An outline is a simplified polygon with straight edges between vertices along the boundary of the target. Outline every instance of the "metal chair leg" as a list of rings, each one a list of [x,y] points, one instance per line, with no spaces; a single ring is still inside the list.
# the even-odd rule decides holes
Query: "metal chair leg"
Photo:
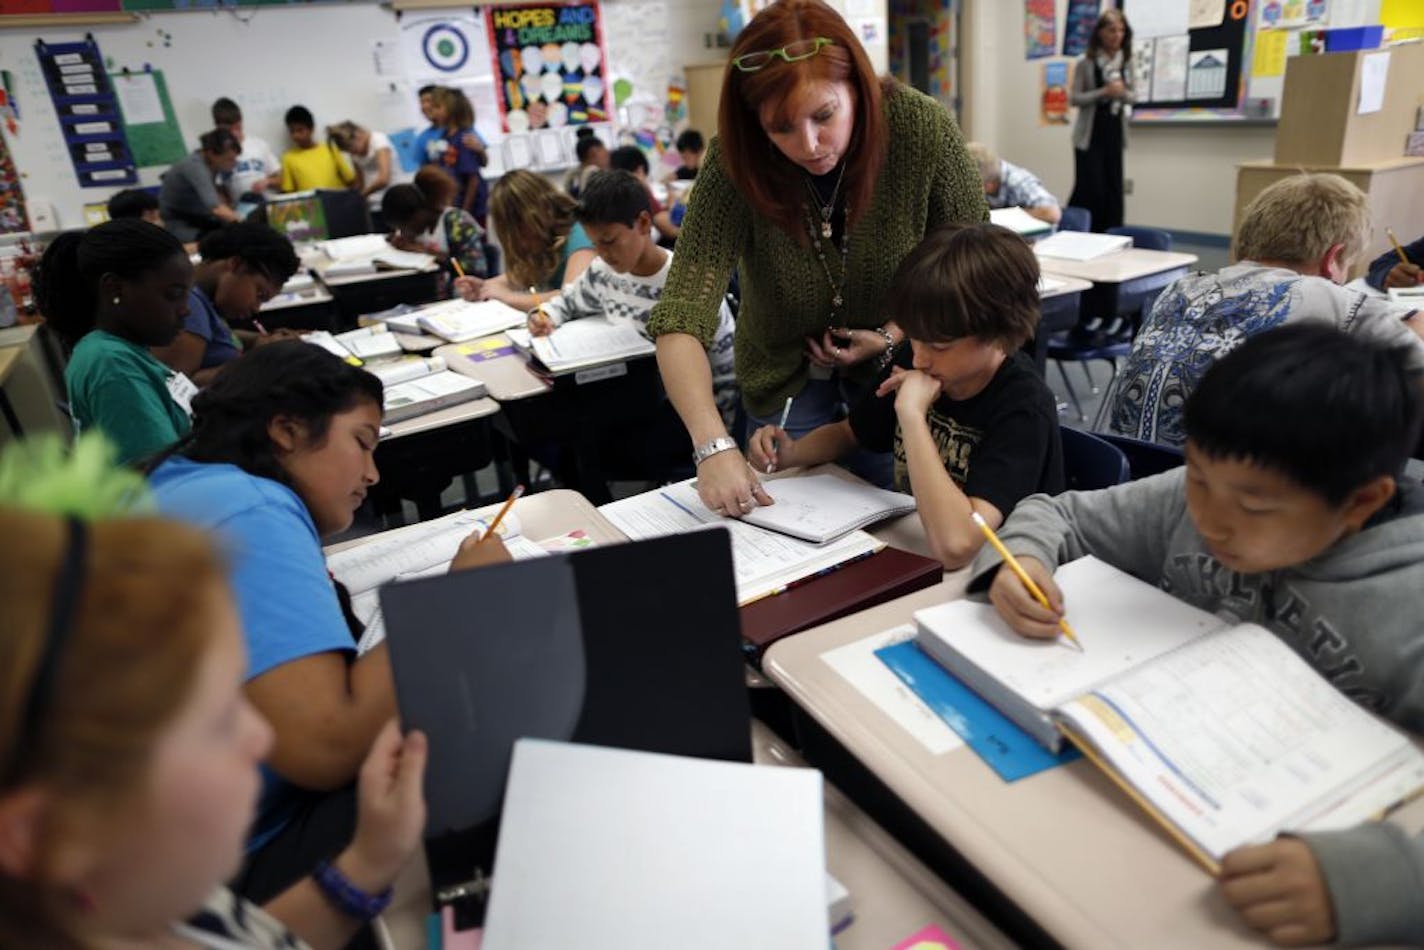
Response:
[[[1087,418],[1075,391],[1070,382],[1062,361],[1055,361],[1070,399],[1082,422],[1086,422]]]

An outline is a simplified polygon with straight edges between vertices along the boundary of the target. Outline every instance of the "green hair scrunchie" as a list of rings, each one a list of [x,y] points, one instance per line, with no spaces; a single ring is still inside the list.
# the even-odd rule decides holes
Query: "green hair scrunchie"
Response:
[[[0,455],[0,505],[92,521],[108,517],[146,513],[155,510],[146,480],[140,473],[117,464],[117,450],[99,431],[82,434],[69,449],[60,436],[48,434],[22,439],[10,444]]]

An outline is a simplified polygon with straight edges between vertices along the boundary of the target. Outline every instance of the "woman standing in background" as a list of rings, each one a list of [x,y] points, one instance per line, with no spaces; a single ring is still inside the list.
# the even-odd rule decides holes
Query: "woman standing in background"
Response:
[[[1123,198],[1124,190],[1123,153],[1126,137],[1126,120],[1135,97],[1132,74],[1132,31],[1124,15],[1117,9],[1107,9],[1098,18],[1086,55],[1075,65],[1070,101],[1078,110],[1073,132],[1075,181],[1069,204],[1091,211],[1093,231],[1101,232],[1124,223]]]

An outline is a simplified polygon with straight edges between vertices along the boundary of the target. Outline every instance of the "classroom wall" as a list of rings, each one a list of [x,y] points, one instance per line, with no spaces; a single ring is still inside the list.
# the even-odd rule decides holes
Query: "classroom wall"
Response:
[[[1023,5],[995,0],[967,0],[963,73],[966,97],[965,122],[967,133],[994,146],[1006,159],[1033,169],[1065,203],[1072,187],[1073,165],[1070,126],[1041,126],[1039,120],[1040,75],[1044,61],[1024,59]],[[1134,191],[1126,199],[1127,222],[1226,236],[1231,234],[1237,163],[1270,159],[1274,145],[1275,128],[1147,126],[1131,125],[1125,163]],[[1060,47],[1067,0],[1057,0]]]

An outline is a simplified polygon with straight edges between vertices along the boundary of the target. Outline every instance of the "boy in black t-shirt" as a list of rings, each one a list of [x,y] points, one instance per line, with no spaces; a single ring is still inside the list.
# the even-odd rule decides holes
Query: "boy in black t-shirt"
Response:
[[[1024,241],[1008,229],[988,224],[945,227],[929,234],[901,264],[894,279],[885,317],[901,326],[912,347],[901,353],[875,392],[853,408],[848,419],[820,427],[797,441],[776,425],[760,428],[749,441],[748,461],[759,470],[814,465],[835,460],[859,448],[894,452],[896,487],[913,492],[932,552],[951,570],[967,565],[984,541],[969,515],[975,511],[996,528],[1023,497],[1039,492],[1055,494],[1063,490],[1062,454],[1055,399],[1020,346],[1035,332],[1039,310],[1037,259]]]

